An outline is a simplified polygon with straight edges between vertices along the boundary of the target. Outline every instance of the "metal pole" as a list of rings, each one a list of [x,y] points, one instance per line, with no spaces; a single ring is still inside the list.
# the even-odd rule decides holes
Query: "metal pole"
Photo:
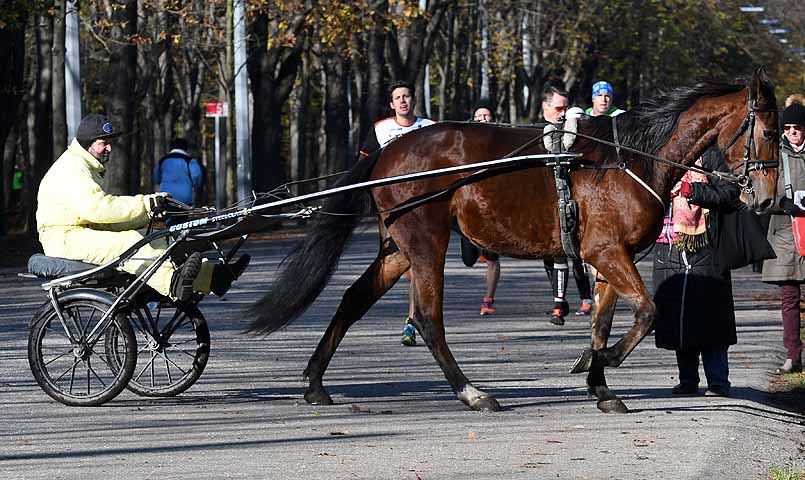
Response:
[[[485,8],[483,0],[481,0],[479,7],[481,16],[482,30],[482,42],[481,47],[482,53],[481,76],[481,82],[480,97],[485,99],[489,97],[489,66],[488,37],[488,33],[486,17],[488,13]]]
[[[78,0],[67,0],[66,4],[65,31],[65,88],[67,135],[67,145],[74,138],[82,116],[81,99],[81,88],[79,42],[79,11]]]
[[[523,62],[523,67],[527,75],[532,75],[532,67],[531,48],[528,21],[528,14],[526,10],[523,15],[522,24],[522,40]],[[529,89],[528,85],[524,85],[523,89],[524,109],[526,116],[528,115]]]
[[[244,200],[252,195],[252,167],[250,141],[250,135],[246,56],[245,25],[245,0],[234,0],[234,40],[235,97],[237,168],[237,188],[238,200]]]
[[[423,110],[427,118],[431,118],[431,96],[429,80],[429,65],[430,64],[426,63],[424,71],[424,80],[422,96],[423,106]],[[419,0],[419,7],[422,12],[425,13],[427,9],[427,0]]]
[[[215,182],[216,188],[216,198],[215,202],[217,210],[223,208],[224,202],[223,197],[224,193],[223,178],[223,170],[220,152],[220,117],[216,115],[215,120],[215,166],[216,178]]]

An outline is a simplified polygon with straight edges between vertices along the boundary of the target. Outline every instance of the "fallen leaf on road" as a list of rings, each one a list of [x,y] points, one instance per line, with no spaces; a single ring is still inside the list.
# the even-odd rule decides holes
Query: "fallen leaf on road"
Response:
[[[368,407],[362,406],[355,404],[351,404],[350,407],[350,411],[353,413],[371,413],[371,411]]]
[[[477,433],[473,431],[470,431],[468,434],[468,439],[471,440],[476,440],[477,438]]]

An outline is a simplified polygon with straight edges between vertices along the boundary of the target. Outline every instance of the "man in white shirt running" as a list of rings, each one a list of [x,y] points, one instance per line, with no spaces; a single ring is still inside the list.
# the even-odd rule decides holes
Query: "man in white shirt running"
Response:
[[[375,122],[373,129],[364,141],[360,150],[360,155],[365,158],[379,149],[384,147],[396,138],[406,133],[434,124],[432,120],[416,117],[413,112],[416,101],[414,86],[407,82],[399,81],[391,84],[388,90],[389,100],[389,105],[395,115]],[[407,346],[412,346],[416,344],[415,334],[416,330],[410,320],[413,315],[413,307],[414,303],[413,290],[409,288],[409,310],[402,334],[401,343]],[[410,272],[405,275],[411,280]]]
[[[416,101],[414,86],[408,82],[400,81],[392,84],[388,89],[390,106],[395,115],[375,122],[373,129],[364,141],[360,151],[360,156],[368,156],[375,151],[384,147],[395,138],[409,132],[436,123],[431,120],[416,117],[413,112]]]

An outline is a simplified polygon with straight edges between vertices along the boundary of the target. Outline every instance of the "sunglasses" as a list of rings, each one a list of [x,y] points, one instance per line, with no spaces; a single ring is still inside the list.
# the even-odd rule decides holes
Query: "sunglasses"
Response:
[[[783,127],[784,131],[788,131],[792,129],[796,131],[802,131],[803,127],[802,125],[784,125]]]
[[[550,105],[548,106],[556,112],[559,113],[569,110],[567,109],[570,107],[566,106],[555,106]]]

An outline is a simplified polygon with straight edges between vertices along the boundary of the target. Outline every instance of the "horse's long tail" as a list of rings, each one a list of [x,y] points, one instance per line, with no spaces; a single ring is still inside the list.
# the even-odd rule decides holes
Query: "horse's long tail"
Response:
[[[249,309],[249,313],[257,316],[248,328],[249,332],[269,334],[282,328],[300,316],[319,295],[328,283],[349,240],[362,215],[367,213],[371,204],[368,192],[364,190],[351,190],[329,198],[324,203],[322,210],[325,214],[319,215],[305,238],[296,245],[281,264],[279,273],[266,295]],[[346,185],[367,180],[380,152],[361,159],[337,184]]]

